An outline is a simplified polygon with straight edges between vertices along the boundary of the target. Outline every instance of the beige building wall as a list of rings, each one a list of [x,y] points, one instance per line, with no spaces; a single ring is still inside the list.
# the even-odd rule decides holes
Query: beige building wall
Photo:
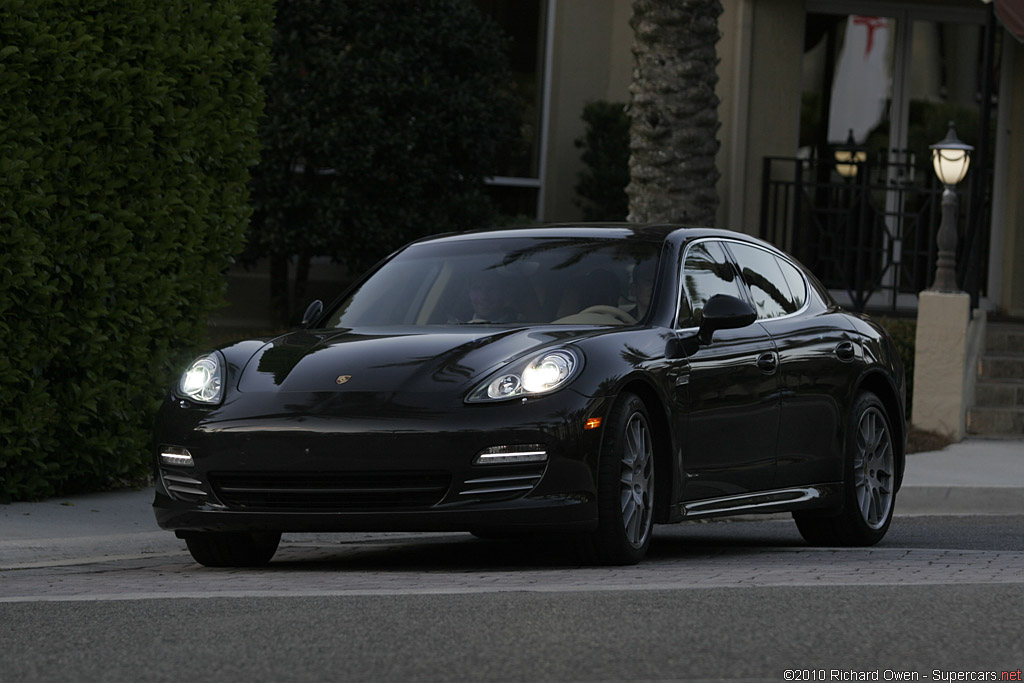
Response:
[[[997,304],[1002,311],[1018,317],[1024,317],[1024,201],[1021,191],[1024,185],[1024,124],[1024,46],[1008,37],[1003,43],[1008,52],[1003,59],[1012,61],[1004,64],[1004,68],[1011,68],[1013,85],[1010,93],[1002,98],[1003,103],[1011,107],[1007,156],[1006,198],[1002,268],[1002,287]]]
[[[742,230],[746,175],[741,171],[747,164],[749,122],[746,118],[750,100],[750,71],[752,63],[753,0],[723,0],[723,13],[719,20],[719,29],[722,35],[717,48],[719,63],[717,71],[719,79],[716,90],[720,100],[719,111],[720,127],[718,137],[721,146],[716,161],[721,177],[717,186],[720,202],[716,218],[717,226]]]
[[[599,2],[592,0],[551,0],[555,5],[554,43],[552,47],[550,105],[545,193],[541,215],[545,221],[578,221],[582,213],[575,203],[575,189],[582,166],[579,151],[573,142],[584,134],[584,127],[581,117],[585,104],[598,100],[628,102],[628,90],[632,69],[632,33],[629,23],[631,4],[628,0],[614,0]]]
[[[803,35],[804,7],[802,0],[724,0],[720,26],[723,36],[719,44],[720,57],[718,94],[721,100],[719,115],[723,124],[719,137],[722,144],[717,164],[723,175],[719,183],[720,207],[718,217],[720,226],[755,235],[759,228],[762,161],[765,156],[793,156],[798,147],[801,86],[802,42],[792,37]]]

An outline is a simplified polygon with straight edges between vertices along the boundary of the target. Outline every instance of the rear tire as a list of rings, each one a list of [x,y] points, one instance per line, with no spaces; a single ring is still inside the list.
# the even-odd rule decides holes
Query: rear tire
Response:
[[[794,518],[801,534],[807,542],[813,545],[836,546],[867,546],[877,544],[885,535],[892,520],[896,494],[896,456],[889,417],[880,399],[872,392],[863,392],[857,397],[848,422],[845,447],[843,506],[839,515],[826,516],[809,512],[794,512]]]
[[[198,532],[184,537],[190,553],[197,563],[210,567],[255,567],[267,565],[276,552],[281,538],[281,533],[217,532]]]
[[[617,399],[606,422],[598,467],[598,530],[582,539],[584,560],[605,565],[623,565],[636,564],[646,555],[651,539],[653,527],[655,481],[653,435],[647,410],[642,400],[631,394],[623,394]]]

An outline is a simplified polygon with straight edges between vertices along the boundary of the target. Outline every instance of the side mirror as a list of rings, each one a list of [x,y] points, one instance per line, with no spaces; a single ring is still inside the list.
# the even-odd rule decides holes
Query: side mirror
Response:
[[[318,299],[309,304],[302,318],[300,325],[303,329],[307,328],[320,316],[323,311],[324,306],[322,301]]]
[[[755,322],[757,315],[753,308],[746,302],[730,295],[719,294],[710,298],[704,306],[702,318],[698,332],[698,339],[700,343],[706,345],[711,343],[714,332],[723,329],[735,329],[745,327]]]

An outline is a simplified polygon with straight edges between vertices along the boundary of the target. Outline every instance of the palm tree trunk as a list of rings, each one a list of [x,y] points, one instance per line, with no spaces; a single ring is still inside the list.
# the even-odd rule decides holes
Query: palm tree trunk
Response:
[[[707,226],[713,225],[719,201],[715,185],[720,175],[715,160],[719,145],[716,135],[720,125],[717,111],[719,100],[715,93],[717,57],[715,46],[720,36],[717,23],[722,7],[719,0],[634,0],[631,24],[634,31],[634,68],[629,109],[631,121],[630,144],[629,222],[668,222]]]

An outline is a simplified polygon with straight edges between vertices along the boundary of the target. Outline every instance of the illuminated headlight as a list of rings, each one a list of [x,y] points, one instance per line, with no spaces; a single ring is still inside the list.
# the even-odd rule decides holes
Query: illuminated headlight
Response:
[[[223,395],[223,364],[219,354],[215,352],[196,359],[181,377],[178,386],[178,393],[183,396],[197,403],[212,404],[219,403]]]
[[[469,395],[467,402],[484,402],[545,394],[559,389],[574,378],[582,366],[582,361],[577,352],[567,348],[560,348],[534,357],[525,362],[515,363],[492,376]]]

